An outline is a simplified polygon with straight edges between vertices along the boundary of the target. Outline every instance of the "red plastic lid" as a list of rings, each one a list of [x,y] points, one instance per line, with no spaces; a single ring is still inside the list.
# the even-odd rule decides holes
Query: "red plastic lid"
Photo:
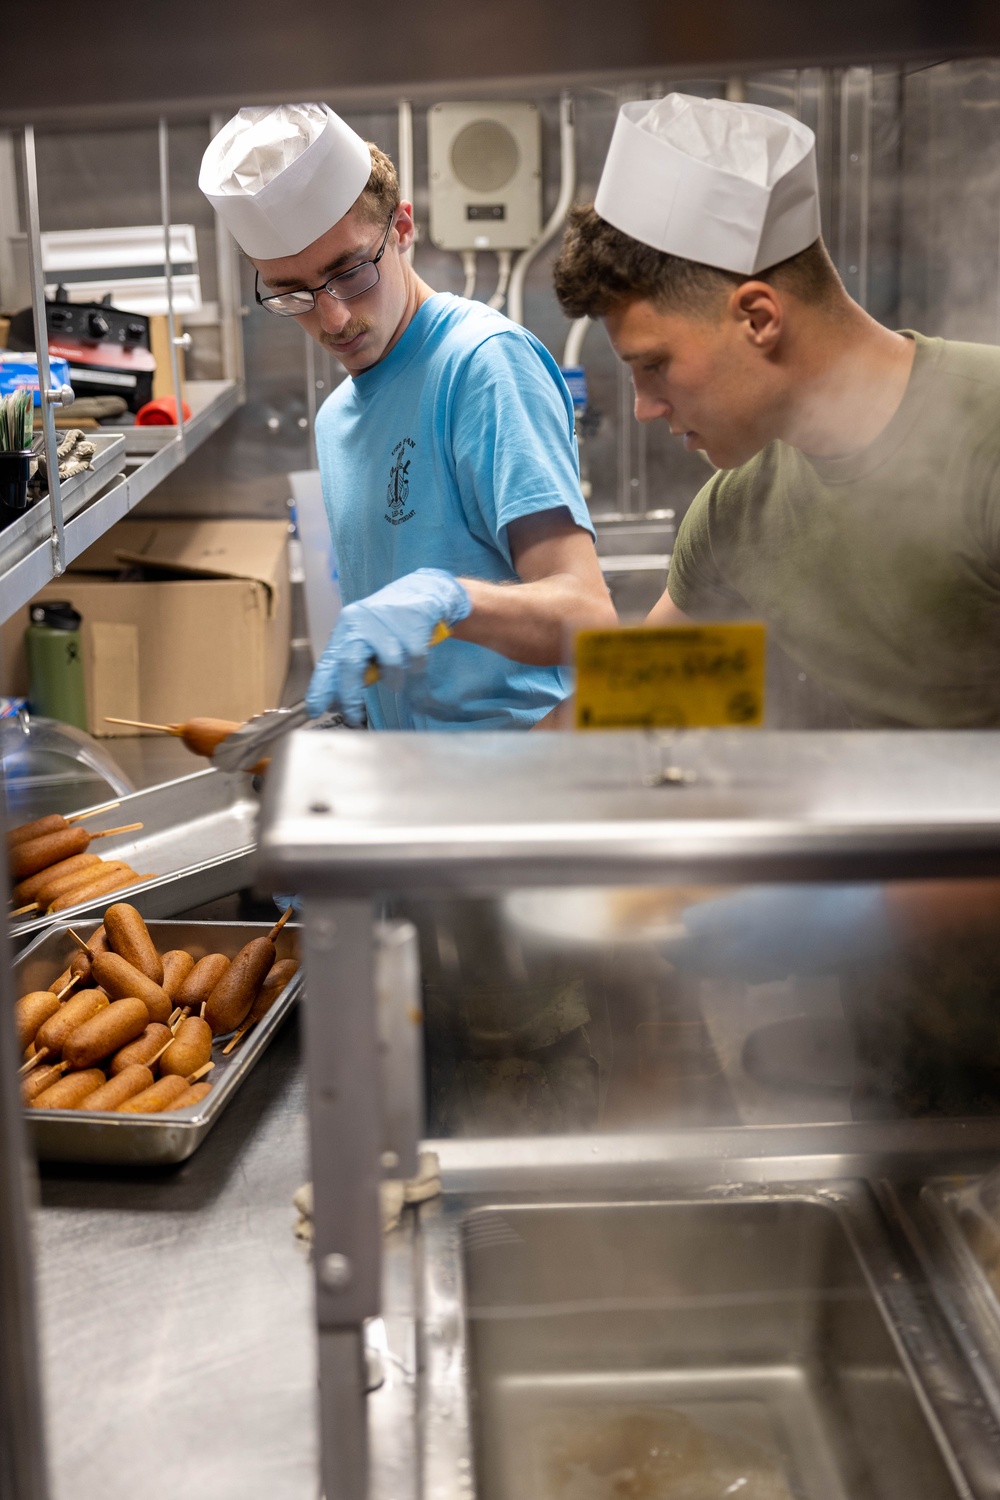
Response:
[[[158,425],[176,425],[176,403],[173,395],[148,402],[136,413],[135,426]],[[187,402],[183,400],[182,405],[183,420],[188,421],[191,416],[191,410]]]

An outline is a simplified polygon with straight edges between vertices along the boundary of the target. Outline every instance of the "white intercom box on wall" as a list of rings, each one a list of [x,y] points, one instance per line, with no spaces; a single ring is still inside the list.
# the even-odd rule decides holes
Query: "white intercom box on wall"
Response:
[[[537,106],[528,102],[458,103],[435,104],[428,112],[430,235],[435,245],[444,250],[517,250],[526,248],[539,237],[541,226],[541,165],[540,120]]]

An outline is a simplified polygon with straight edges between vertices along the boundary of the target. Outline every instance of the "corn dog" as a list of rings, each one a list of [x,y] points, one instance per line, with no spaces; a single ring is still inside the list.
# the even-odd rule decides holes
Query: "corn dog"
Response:
[[[45,867],[34,875],[20,882],[14,889],[12,895],[15,906],[20,906],[35,901],[38,890],[52,879],[69,874],[78,869],[85,869],[100,866],[103,862],[98,854],[84,853]]]
[[[253,1024],[262,1019],[278,996],[298,970],[299,964],[293,959],[277,960],[266,976],[259,993],[247,1017],[248,1021]]]
[[[114,1001],[74,1030],[63,1044],[62,1057],[75,1069],[86,1069],[114,1053],[140,1036],[150,1020],[144,1001],[134,996]]]
[[[71,935],[81,943],[81,947],[69,966],[50,987],[51,991],[61,997],[63,993],[70,985],[70,981],[77,981],[90,978],[90,971],[93,955],[98,952],[108,952],[107,936],[102,924],[85,943],[70,929]]]
[[[126,1113],[154,1113],[166,1110],[171,1103],[187,1091],[188,1085],[186,1079],[176,1074],[171,1074],[158,1080],[150,1086],[127,1100],[117,1108],[117,1112]]]
[[[139,971],[123,957],[115,953],[97,954],[92,963],[92,974],[112,998],[139,997],[146,1004],[150,1020],[165,1022],[172,1011],[171,1003],[161,987]]]
[[[291,906],[267,936],[253,939],[242,948],[208,997],[204,1014],[215,1035],[235,1030],[247,1016],[268,973],[276,961],[274,939],[292,914]]]
[[[169,734],[181,739],[185,746],[195,754],[210,758],[219,744],[236,730],[242,727],[240,723],[205,717],[197,717],[183,723],[173,724],[156,724],[106,716],[106,722],[147,729]],[[249,774],[263,774],[269,763],[269,759],[263,759],[251,768]]]
[[[16,845],[27,841],[33,838],[60,831],[70,826],[64,816],[54,814],[37,819],[32,822],[15,827],[7,833],[7,840],[8,848],[12,848]]]
[[[197,1016],[189,1016],[181,1022],[173,1039],[160,1060],[161,1075],[177,1074],[186,1077],[195,1072],[211,1059],[213,1033],[207,1022]]]
[[[131,869],[124,861],[108,861],[98,860],[97,867],[88,867],[72,871],[48,880],[38,888],[35,899],[40,909],[44,910],[58,898],[86,885],[102,879],[108,873]]]
[[[86,1097],[81,1108],[88,1111],[114,1111],[128,1099],[150,1087],[154,1081],[152,1072],[148,1067],[141,1064],[135,1064],[122,1070]]]
[[[181,1109],[198,1102],[210,1092],[212,1086],[210,1082],[203,1080],[187,1087],[183,1093],[179,1095],[166,1106],[166,1113]]]
[[[17,882],[35,874],[53,864],[86,852],[92,841],[115,834],[132,831],[141,827],[141,822],[91,834],[81,827],[72,827],[25,841],[9,851],[10,873]]]
[[[81,992],[65,1002],[39,1029],[35,1037],[35,1045],[38,1050],[45,1048],[50,1054],[61,1053],[72,1032],[110,1004],[104,990],[95,988]]]
[[[39,1094],[56,1082],[67,1070],[68,1064],[63,1062],[52,1065],[43,1065],[23,1079],[21,1086],[22,1100],[25,1104],[29,1103]]]
[[[163,975],[161,986],[170,999],[174,999],[178,990],[195,966],[195,958],[184,949],[169,950],[162,955]]]
[[[297,971],[299,966],[295,959],[277,960],[270,970],[247,1016],[235,1034],[222,1050],[224,1057],[231,1053],[249,1030],[261,1020]]]
[[[118,807],[120,803],[115,801],[84,812],[65,816],[57,814],[52,814],[15,827],[7,833],[8,849],[31,839],[66,829],[75,823]]]
[[[104,924],[112,951],[125,959],[155,984],[161,985],[164,973],[162,962],[141,915],[135,907],[120,901],[107,908],[104,917]]]
[[[105,1082],[105,1076],[100,1069],[95,1068],[82,1072],[72,1072],[63,1077],[29,1101],[29,1107],[34,1108],[75,1109],[81,1106],[85,1098]]]
[[[114,1077],[128,1067],[137,1064],[148,1064],[171,1040],[171,1032],[164,1023],[153,1022],[148,1024],[136,1040],[123,1047],[112,1057],[109,1071]]]
[[[208,954],[197,962],[174,996],[175,1002],[179,1007],[197,1009],[206,1001],[218,982],[230,967],[230,958],[220,954]]]
[[[139,875],[127,865],[119,871],[96,879],[88,885],[76,888],[52,902],[46,911],[50,914],[79,905],[89,904],[105,896],[155,877],[151,874]]]
[[[15,1018],[20,1049],[23,1050],[33,1042],[40,1027],[60,1009],[60,1003],[54,994],[47,992],[30,992],[17,1001],[15,1007]]]

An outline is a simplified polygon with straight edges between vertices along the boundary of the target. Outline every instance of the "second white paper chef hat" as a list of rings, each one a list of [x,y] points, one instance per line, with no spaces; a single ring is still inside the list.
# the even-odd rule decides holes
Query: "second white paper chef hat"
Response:
[[[669,254],[749,276],[801,252],[821,235],[814,132],[783,112],[760,106],[672,93],[650,105],[649,101],[630,102],[621,107],[594,203],[599,216],[631,237]]]
[[[367,143],[327,106],[315,103],[242,108],[213,139],[203,157],[198,184],[245,253],[258,259],[271,259],[297,253],[318,238],[347,213],[366,186],[371,172],[371,156]]]

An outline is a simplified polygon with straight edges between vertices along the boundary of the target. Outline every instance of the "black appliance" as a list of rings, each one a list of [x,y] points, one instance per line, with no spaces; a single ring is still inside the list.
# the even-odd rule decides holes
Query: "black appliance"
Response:
[[[54,299],[45,303],[49,353],[66,359],[70,367],[70,382],[77,397],[117,395],[125,399],[132,413],[151,400],[155,361],[151,352],[149,318],[145,315],[113,308],[108,297],[99,303],[70,302],[61,286]],[[13,350],[34,350],[35,338],[32,311],[29,307],[12,316],[7,346]]]

